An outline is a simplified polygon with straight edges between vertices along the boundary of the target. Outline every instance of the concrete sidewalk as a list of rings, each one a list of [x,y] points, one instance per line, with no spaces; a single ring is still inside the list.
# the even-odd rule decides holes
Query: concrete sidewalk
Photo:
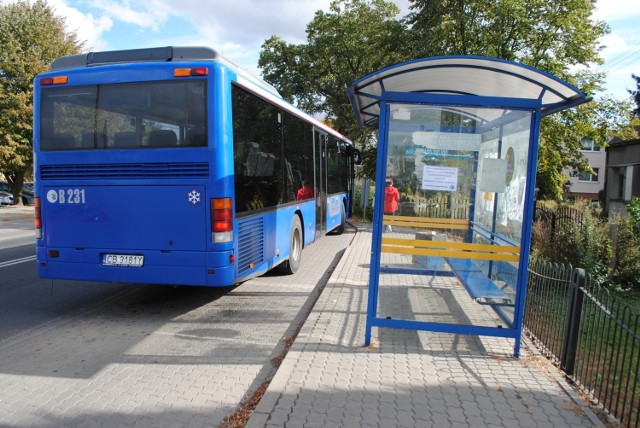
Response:
[[[10,241],[27,237],[31,237],[35,242],[34,219],[34,206],[0,206],[0,243],[5,244]]]
[[[371,235],[371,231],[361,226],[333,274],[262,399],[249,420],[247,427],[555,427],[590,427],[603,425],[588,407],[563,380],[555,367],[525,344],[520,359],[513,359],[513,340],[374,328],[372,346],[363,347],[366,318]],[[411,307],[415,311],[434,310],[434,302],[418,302],[406,293],[389,293],[385,305],[395,305],[399,308]],[[451,309],[443,306],[440,310],[445,315]]]
[[[0,221],[7,221],[17,219],[30,218],[34,217],[34,206],[0,206]]]

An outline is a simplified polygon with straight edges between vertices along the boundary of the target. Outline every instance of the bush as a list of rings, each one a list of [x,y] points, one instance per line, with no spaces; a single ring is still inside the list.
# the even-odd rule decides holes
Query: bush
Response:
[[[640,198],[636,197],[632,197],[630,204],[626,205],[627,212],[629,213],[629,217],[633,228],[636,234],[636,235],[640,235]]]
[[[536,220],[533,225],[531,256],[552,262],[560,262],[582,268],[601,284],[613,289],[622,290],[634,290],[640,293],[640,199],[636,198],[627,207],[630,216],[615,218],[610,225],[609,220],[601,218],[599,210],[595,210],[584,203],[569,205],[543,204],[537,207]],[[614,240],[610,236],[611,231],[615,231]]]
[[[636,224],[632,216],[616,219],[617,237],[613,255],[612,266],[607,282],[611,286],[622,289],[634,289],[640,292],[640,235]]]
[[[603,282],[607,277],[611,250],[608,223],[600,218],[600,210],[595,210],[583,201],[572,205],[547,206],[543,210],[546,215],[538,215],[538,220],[533,224],[532,239],[532,256],[552,262],[568,264],[585,269],[594,279]]]

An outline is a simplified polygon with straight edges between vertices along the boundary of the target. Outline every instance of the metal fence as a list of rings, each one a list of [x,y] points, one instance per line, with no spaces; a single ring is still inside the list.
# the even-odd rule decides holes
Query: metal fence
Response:
[[[640,314],[633,313],[632,308],[588,276],[583,269],[574,269],[570,266],[549,263],[532,259],[529,270],[524,322],[526,332],[551,360],[559,366],[590,400],[604,407],[606,411],[627,427],[640,427]]]
[[[563,256],[572,251],[572,243],[567,238],[566,233],[573,228],[582,229],[584,225],[584,213],[576,208],[569,206],[562,206],[551,209],[536,201],[534,212],[534,220],[538,225],[540,229],[532,237],[534,247],[538,247],[537,240],[545,243],[544,247],[550,252],[546,255],[553,260],[558,259],[567,260]]]

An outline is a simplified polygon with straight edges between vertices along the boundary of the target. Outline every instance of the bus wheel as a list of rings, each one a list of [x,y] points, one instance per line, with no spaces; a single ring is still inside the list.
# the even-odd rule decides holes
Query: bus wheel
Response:
[[[281,264],[281,272],[288,274],[294,274],[298,269],[301,263],[302,250],[303,246],[302,233],[302,229],[299,215],[294,215],[291,227],[290,244],[290,252],[289,259]]]

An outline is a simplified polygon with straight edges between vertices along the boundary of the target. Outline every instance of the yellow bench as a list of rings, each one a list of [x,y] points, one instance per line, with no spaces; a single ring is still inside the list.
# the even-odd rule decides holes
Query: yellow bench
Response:
[[[481,304],[498,305],[514,305],[510,297],[484,273],[480,269],[472,260],[484,260],[510,262],[519,262],[520,256],[520,247],[499,245],[457,242],[382,237],[381,252],[416,256],[439,257],[447,261],[453,272],[474,300]]]
[[[469,243],[445,241],[437,241],[414,239],[383,237],[382,242],[381,251],[386,253],[405,254],[420,256],[433,256],[447,258],[460,258],[482,260],[489,260],[513,262],[518,262],[520,258],[520,247],[499,245]]]
[[[448,229],[467,230],[469,226],[468,220],[462,219],[440,218],[432,218],[409,216],[395,216],[385,215],[383,218],[383,224],[392,226],[401,226],[432,229]]]

